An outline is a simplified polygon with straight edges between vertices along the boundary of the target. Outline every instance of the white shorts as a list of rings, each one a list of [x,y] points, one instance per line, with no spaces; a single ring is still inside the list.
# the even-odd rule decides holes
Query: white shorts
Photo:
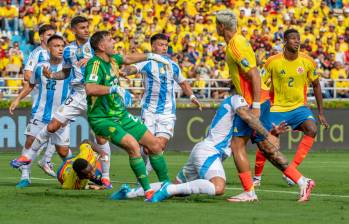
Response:
[[[50,136],[50,143],[54,145],[65,146],[69,146],[70,144],[70,124],[68,123],[67,125],[61,128]],[[33,136],[34,137],[39,134],[39,133],[47,124],[44,123],[36,119],[31,119],[28,124],[25,131],[25,135]]]
[[[183,183],[191,181],[198,179],[204,179],[209,180],[215,177],[220,177],[226,180],[225,172],[223,167],[221,155],[213,146],[208,144],[205,142],[198,142],[194,147],[185,166],[178,172],[176,179],[178,182]]]
[[[173,114],[165,114],[167,115],[161,114],[155,114],[144,109],[141,116],[142,120],[147,127],[150,132],[156,136],[160,136],[169,139],[174,136],[173,135],[174,129],[176,118],[177,117]]]
[[[53,116],[53,117],[59,121],[64,124],[68,122],[69,121],[74,120],[74,118],[80,115],[85,111],[87,110],[87,108],[86,93],[84,89],[81,89],[77,90],[73,89],[72,92],[69,97],[65,100],[63,104],[61,104],[55,112]]]

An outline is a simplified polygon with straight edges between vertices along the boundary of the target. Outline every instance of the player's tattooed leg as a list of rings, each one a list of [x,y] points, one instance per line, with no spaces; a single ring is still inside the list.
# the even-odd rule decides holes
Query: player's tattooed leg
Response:
[[[288,167],[288,163],[289,164],[287,159],[280,151],[267,141],[261,141],[263,142],[258,142],[257,144],[259,148],[263,153],[268,160],[276,167],[282,171],[283,171]]]

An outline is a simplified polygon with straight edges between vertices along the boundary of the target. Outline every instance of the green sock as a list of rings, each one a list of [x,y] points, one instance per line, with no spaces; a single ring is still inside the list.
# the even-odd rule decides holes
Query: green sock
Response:
[[[149,155],[149,159],[152,166],[152,167],[156,173],[160,182],[167,181],[169,181],[168,170],[166,161],[162,153],[161,154],[155,155]]]
[[[142,158],[143,157],[131,158],[130,156],[129,161],[130,165],[137,179],[141,185],[144,191],[151,189],[150,184],[149,178],[148,178],[145,164]]]

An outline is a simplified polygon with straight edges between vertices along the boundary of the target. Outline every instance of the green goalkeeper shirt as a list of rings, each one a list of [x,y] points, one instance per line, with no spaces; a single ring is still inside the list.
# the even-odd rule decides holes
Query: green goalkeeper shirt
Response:
[[[106,86],[118,85],[119,83],[118,74],[119,76],[119,66],[123,63],[123,59],[121,55],[116,54],[111,57],[111,61],[107,62],[97,56],[92,57],[88,62],[85,69],[85,83],[93,83]],[[87,102],[88,108],[87,112],[88,118],[99,118],[112,117],[121,118],[124,113],[127,112],[122,99],[118,94],[109,94],[102,96],[87,96]]]

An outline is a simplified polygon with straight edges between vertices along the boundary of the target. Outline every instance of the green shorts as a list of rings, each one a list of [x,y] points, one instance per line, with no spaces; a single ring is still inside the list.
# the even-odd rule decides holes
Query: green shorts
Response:
[[[121,141],[126,134],[130,134],[132,136],[138,141],[142,138],[147,131],[147,127],[144,125],[140,119],[127,112],[121,118],[117,117],[95,118],[88,118],[89,124],[96,135],[104,137],[109,140],[114,144],[120,146]]]

